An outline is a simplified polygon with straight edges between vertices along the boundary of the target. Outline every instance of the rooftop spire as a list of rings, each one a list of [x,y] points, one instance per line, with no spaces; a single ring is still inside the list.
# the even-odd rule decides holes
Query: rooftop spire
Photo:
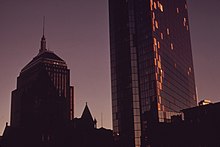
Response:
[[[45,29],[45,15],[43,18],[43,37],[44,35],[45,31],[44,33]]]
[[[40,52],[48,50],[46,48],[46,39],[44,35],[45,31],[45,15],[43,18],[43,34],[41,40],[41,45]]]

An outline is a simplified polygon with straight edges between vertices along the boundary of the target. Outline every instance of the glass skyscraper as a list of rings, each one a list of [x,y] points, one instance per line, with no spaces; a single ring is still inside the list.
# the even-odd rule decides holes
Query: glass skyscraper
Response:
[[[112,95],[113,129],[115,137],[123,146],[130,147],[150,146],[150,134],[149,129],[153,124],[161,122],[170,122],[172,115],[178,114],[180,110],[191,107],[196,106],[197,102],[191,46],[187,5],[186,0],[109,0],[110,34],[111,71]]]

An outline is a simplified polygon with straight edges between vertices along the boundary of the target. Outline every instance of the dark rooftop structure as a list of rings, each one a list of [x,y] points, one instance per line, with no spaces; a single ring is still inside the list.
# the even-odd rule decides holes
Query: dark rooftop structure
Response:
[[[195,107],[182,110],[182,115],[180,115],[172,117],[172,123],[161,123],[155,124],[152,130],[151,134],[153,135],[151,139],[154,146],[177,147],[175,146],[182,147],[215,147],[220,146],[220,141],[219,143],[220,135],[220,103],[211,103],[209,104]]]

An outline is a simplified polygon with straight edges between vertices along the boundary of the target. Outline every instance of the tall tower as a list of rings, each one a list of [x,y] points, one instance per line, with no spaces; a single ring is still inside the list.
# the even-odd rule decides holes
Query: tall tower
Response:
[[[17,88],[12,92],[11,113],[11,127],[18,127],[45,128],[49,128],[58,126],[63,125],[74,117],[74,113],[73,88],[70,84],[70,71],[67,66],[64,60],[59,57],[51,51],[47,50],[46,45],[46,40],[44,34],[42,35],[40,48],[39,52],[36,57],[35,57],[21,70],[20,74],[17,79]]]
[[[113,129],[115,136],[119,139],[123,146],[130,147],[135,147],[146,146],[150,144],[150,137],[149,128],[155,124],[161,122],[170,122],[172,115],[177,114],[180,110],[197,105],[192,54],[190,37],[188,16],[186,0],[109,0],[110,34],[111,71],[112,95]]]

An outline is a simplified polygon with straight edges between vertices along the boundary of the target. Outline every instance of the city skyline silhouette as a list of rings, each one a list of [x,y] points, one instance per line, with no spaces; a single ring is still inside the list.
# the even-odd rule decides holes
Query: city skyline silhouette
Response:
[[[0,1],[0,17],[2,21],[0,29],[1,34],[0,37],[1,42],[0,47],[1,65],[2,69],[0,75],[1,79],[0,100],[0,133],[1,135],[7,121],[9,122],[10,103],[11,99],[10,93],[16,87],[16,78],[19,74],[20,70],[24,67],[27,62],[31,60],[38,51],[39,47],[39,39],[42,33],[42,15],[47,17],[45,33],[47,37],[48,49],[54,51],[60,56],[65,59],[71,71],[71,83],[75,88],[75,107],[76,117],[80,115],[85,103],[88,102],[95,117],[101,122],[101,112],[103,113],[104,119],[104,126],[108,128],[112,128],[110,82],[109,36],[108,21],[108,8],[107,1],[97,0],[94,2],[74,2],[66,1],[66,3],[55,1],[44,2],[26,1],[21,2],[5,1]],[[219,37],[218,38],[219,31],[218,27],[220,22],[216,19],[218,1],[213,0],[207,4],[202,1],[199,6],[196,2],[188,1],[189,9],[189,19],[192,42],[192,46],[194,61],[196,84],[198,91],[199,100],[207,98],[213,101],[219,101],[220,94],[218,94],[219,80],[217,76],[220,72],[216,67],[219,55],[218,47]]]

